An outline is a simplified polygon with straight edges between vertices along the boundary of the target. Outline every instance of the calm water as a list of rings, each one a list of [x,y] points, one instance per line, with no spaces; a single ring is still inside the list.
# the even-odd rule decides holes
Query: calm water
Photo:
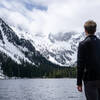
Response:
[[[0,80],[0,100],[85,100],[84,97],[84,93],[79,93],[76,88],[76,80],[74,79],[69,79],[63,78],[65,79],[25,79],[9,80]]]

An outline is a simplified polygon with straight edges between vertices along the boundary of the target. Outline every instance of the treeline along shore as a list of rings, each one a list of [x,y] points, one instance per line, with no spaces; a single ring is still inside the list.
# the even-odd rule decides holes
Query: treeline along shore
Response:
[[[9,77],[9,78],[13,77],[28,78],[76,78],[76,69],[75,65],[73,68],[72,66],[62,67],[61,66],[50,63],[51,62],[41,63],[41,64],[37,66],[27,62],[28,61],[21,60],[21,64],[19,64],[14,61],[9,57],[8,57],[4,54],[2,55],[1,53],[0,56],[1,54],[0,58],[0,62],[2,62],[0,66],[1,66],[1,70],[3,70],[3,73],[4,75]]]

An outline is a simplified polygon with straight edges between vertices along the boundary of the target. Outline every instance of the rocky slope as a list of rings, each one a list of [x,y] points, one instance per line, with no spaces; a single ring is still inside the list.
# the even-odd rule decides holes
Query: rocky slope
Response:
[[[43,56],[39,51],[37,51],[30,41],[28,39],[20,38],[19,38],[13,30],[1,19],[0,20],[0,65],[3,70],[5,70],[5,74],[8,73],[10,75],[12,75],[12,70],[15,70],[12,67],[15,65],[13,64],[18,64],[20,65],[24,63],[22,62],[27,62],[27,63],[31,64],[31,66],[38,67],[42,67],[43,65],[45,70],[46,70],[46,66],[56,66],[56,65],[49,61],[44,57]],[[0,71],[0,75],[4,75],[1,73],[1,69]],[[7,66],[11,67],[11,69],[6,67],[9,67]],[[8,72],[9,70],[10,74]],[[25,63],[24,64],[25,66]],[[29,66],[28,64],[27,65]]]

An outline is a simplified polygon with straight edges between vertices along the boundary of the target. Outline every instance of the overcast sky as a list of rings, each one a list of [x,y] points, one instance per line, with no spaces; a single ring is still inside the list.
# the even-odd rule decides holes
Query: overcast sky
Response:
[[[84,22],[88,20],[93,20],[97,22],[98,26],[98,31],[100,31],[100,12],[99,14],[100,8],[100,0],[0,0],[0,17],[4,19],[12,25],[16,26],[14,27],[19,27],[29,32],[34,34],[37,33],[42,33],[47,34],[52,33],[65,32],[74,31],[81,32],[85,31],[83,29]]]

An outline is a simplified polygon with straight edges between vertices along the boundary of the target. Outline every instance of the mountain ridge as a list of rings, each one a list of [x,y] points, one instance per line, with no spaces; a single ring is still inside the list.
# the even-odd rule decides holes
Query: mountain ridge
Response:
[[[36,67],[35,68],[36,71],[38,67],[40,71],[41,70],[44,70],[44,72],[41,71],[40,74],[42,74],[48,70],[49,71],[48,69],[52,67],[58,66],[60,65],[57,65],[49,61],[43,56],[41,55],[39,51],[37,51],[30,41],[23,38],[19,38],[13,30],[1,19],[0,20],[0,53],[1,57],[0,58],[1,68],[4,72],[4,74],[9,76],[13,76],[13,74],[15,73],[17,73],[16,75],[18,76],[18,72],[15,72],[18,71],[19,66],[21,66],[23,67],[23,69],[19,69],[25,71],[24,70],[25,67],[22,66],[25,66],[26,66],[27,69],[29,65],[32,70],[35,69],[32,67]],[[14,73],[12,74],[13,71],[15,71]],[[30,70],[29,68],[27,71],[27,73],[29,69]],[[14,70],[15,68],[17,70]],[[34,70],[33,72],[35,73]],[[9,69],[8,67],[9,65]]]

